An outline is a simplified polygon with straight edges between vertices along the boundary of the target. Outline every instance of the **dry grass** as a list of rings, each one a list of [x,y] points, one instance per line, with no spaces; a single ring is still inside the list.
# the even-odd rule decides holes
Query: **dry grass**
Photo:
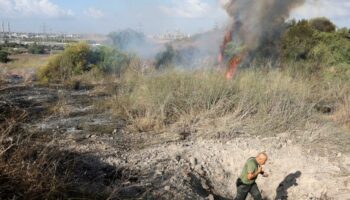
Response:
[[[6,79],[5,75],[7,70],[3,68],[0,67],[0,89],[5,83],[5,77]]]
[[[3,66],[8,68],[9,69],[14,69],[33,68],[38,68],[42,66],[47,62],[50,55],[42,55],[24,54],[20,54],[18,55],[13,55],[10,57],[11,61],[6,64],[3,64]]]
[[[114,167],[101,162],[99,158],[88,154],[80,154],[73,152],[60,150],[57,144],[58,138],[52,133],[34,133],[30,134],[24,127],[27,122],[28,116],[26,111],[10,104],[11,103],[0,101],[0,199],[82,199],[106,199],[114,192],[110,189],[112,184],[118,185],[117,171]]]
[[[35,71],[42,66],[47,62],[49,56],[47,55],[40,55],[24,54],[21,54],[17,55],[13,55],[10,57],[11,61],[5,64],[6,63],[0,63],[0,84],[7,82],[4,80],[8,80],[11,76],[15,77],[19,77],[23,78],[24,82],[29,82],[35,79]]]
[[[342,124],[348,128],[350,128],[350,97],[348,96],[343,96],[343,98],[338,104],[337,108],[338,108],[334,114],[333,117],[334,120]]]
[[[321,80],[295,76],[285,70],[273,69],[269,70],[253,69],[241,70],[239,75],[231,82],[224,79],[221,72],[207,70],[201,71],[189,71],[172,70],[164,72],[154,72],[144,75],[133,73],[124,76],[116,90],[111,91],[114,95],[106,102],[99,104],[112,111],[115,116],[126,121],[131,131],[149,131],[160,130],[182,120],[191,120],[199,117],[210,118],[218,118],[226,116],[233,116],[237,120],[243,120],[260,130],[269,131],[283,131],[303,127],[308,120],[318,118],[320,113],[335,116],[336,121],[340,123],[348,123],[349,113],[343,110],[349,105],[344,98],[349,94],[350,89],[344,89],[341,84],[331,84]],[[315,108],[319,105],[325,105],[330,105],[330,110],[324,112]]]
[[[36,138],[29,134],[23,129],[22,124],[26,122],[28,115],[26,111],[7,102],[1,102],[0,109],[0,134],[1,132],[0,139],[1,148],[0,159],[0,198],[2,199],[35,198],[39,198],[32,196],[35,193],[43,192],[45,190],[49,191],[55,179],[51,177],[50,178],[52,167],[48,166],[44,166],[47,162],[42,159],[48,154],[43,145],[39,144],[47,142],[40,139]],[[43,167],[47,170],[43,174]]]

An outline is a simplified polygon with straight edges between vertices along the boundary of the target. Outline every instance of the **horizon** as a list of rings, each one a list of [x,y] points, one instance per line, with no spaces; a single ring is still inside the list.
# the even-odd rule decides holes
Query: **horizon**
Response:
[[[126,2],[123,0],[117,0],[113,1],[109,0],[90,0],[86,1],[82,0],[76,0],[73,2],[66,0],[0,0],[0,21],[5,22],[5,30],[7,30],[7,24],[9,21],[12,32],[27,32],[40,33],[45,32],[52,33],[101,34],[105,35],[111,32],[122,30],[129,28],[143,32],[148,35],[160,34],[170,31],[178,31],[188,34],[194,34],[210,30],[217,26],[221,27],[226,25],[229,18],[217,0],[130,0]],[[346,19],[350,18],[350,14],[346,11],[350,9],[350,3],[345,0],[334,2],[327,0],[307,0],[305,4],[291,13],[290,19],[308,19],[316,17],[327,17],[340,28],[345,27],[350,27],[350,22]]]

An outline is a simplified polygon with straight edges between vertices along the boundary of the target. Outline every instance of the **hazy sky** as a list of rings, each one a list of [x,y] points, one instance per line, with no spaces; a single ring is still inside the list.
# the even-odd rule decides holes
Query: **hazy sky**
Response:
[[[43,26],[46,25],[46,31],[76,33],[107,33],[116,30],[120,30],[128,27],[141,30],[147,33],[157,33],[164,32],[168,30],[180,30],[187,33],[192,33],[210,29],[216,24],[223,25],[228,18],[220,6],[219,0],[0,0],[0,21],[5,21],[7,30],[7,22],[10,21],[12,31],[22,31],[43,32]],[[339,27],[345,26],[350,27],[350,0],[309,0],[304,6],[293,12],[292,17],[298,18],[307,18],[319,16],[325,16],[332,19]]]

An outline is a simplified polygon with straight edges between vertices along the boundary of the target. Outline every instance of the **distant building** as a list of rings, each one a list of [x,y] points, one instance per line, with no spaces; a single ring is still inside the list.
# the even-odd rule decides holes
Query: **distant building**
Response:
[[[181,32],[178,30],[173,32],[168,31],[168,32],[162,34],[154,35],[153,38],[159,40],[165,40],[169,41],[181,39],[190,38],[191,36],[190,34],[186,34]]]

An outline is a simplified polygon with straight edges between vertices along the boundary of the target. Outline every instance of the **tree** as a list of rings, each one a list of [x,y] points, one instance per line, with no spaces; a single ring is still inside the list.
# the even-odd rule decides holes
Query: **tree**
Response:
[[[132,29],[128,29],[118,32],[113,32],[108,35],[108,36],[112,42],[113,45],[117,48],[123,51],[127,51],[139,46],[140,46],[146,43],[146,38],[144,34],[136,31]]]
[[[312,28],[307,20],[301,20],[295,24],[290,26],[284,33],[281,40],[281,55],[283,59],[300,60],[306,60],[308,57],[309,53],[313,47],[314,47],[316,42],[317,42],[314,36],[315,32],[316,31]]]
[[[318,17],[320,18],[315,18],[310,20],[310,23],[311,27],[321,32],[335,32],[336,30],[336,26],[328,19],[324,17]]]
[[[332,22],[325,18],[317,18],[309,21],[305,20],[302,20],[290,26],[283,35],[281,42],[281,56],[283,60],[295,61],[302,60],[313,64],[317,68],[339,64],[350,64],[350,41],[348,29],[341,29],[335,32],[335,27]]]

